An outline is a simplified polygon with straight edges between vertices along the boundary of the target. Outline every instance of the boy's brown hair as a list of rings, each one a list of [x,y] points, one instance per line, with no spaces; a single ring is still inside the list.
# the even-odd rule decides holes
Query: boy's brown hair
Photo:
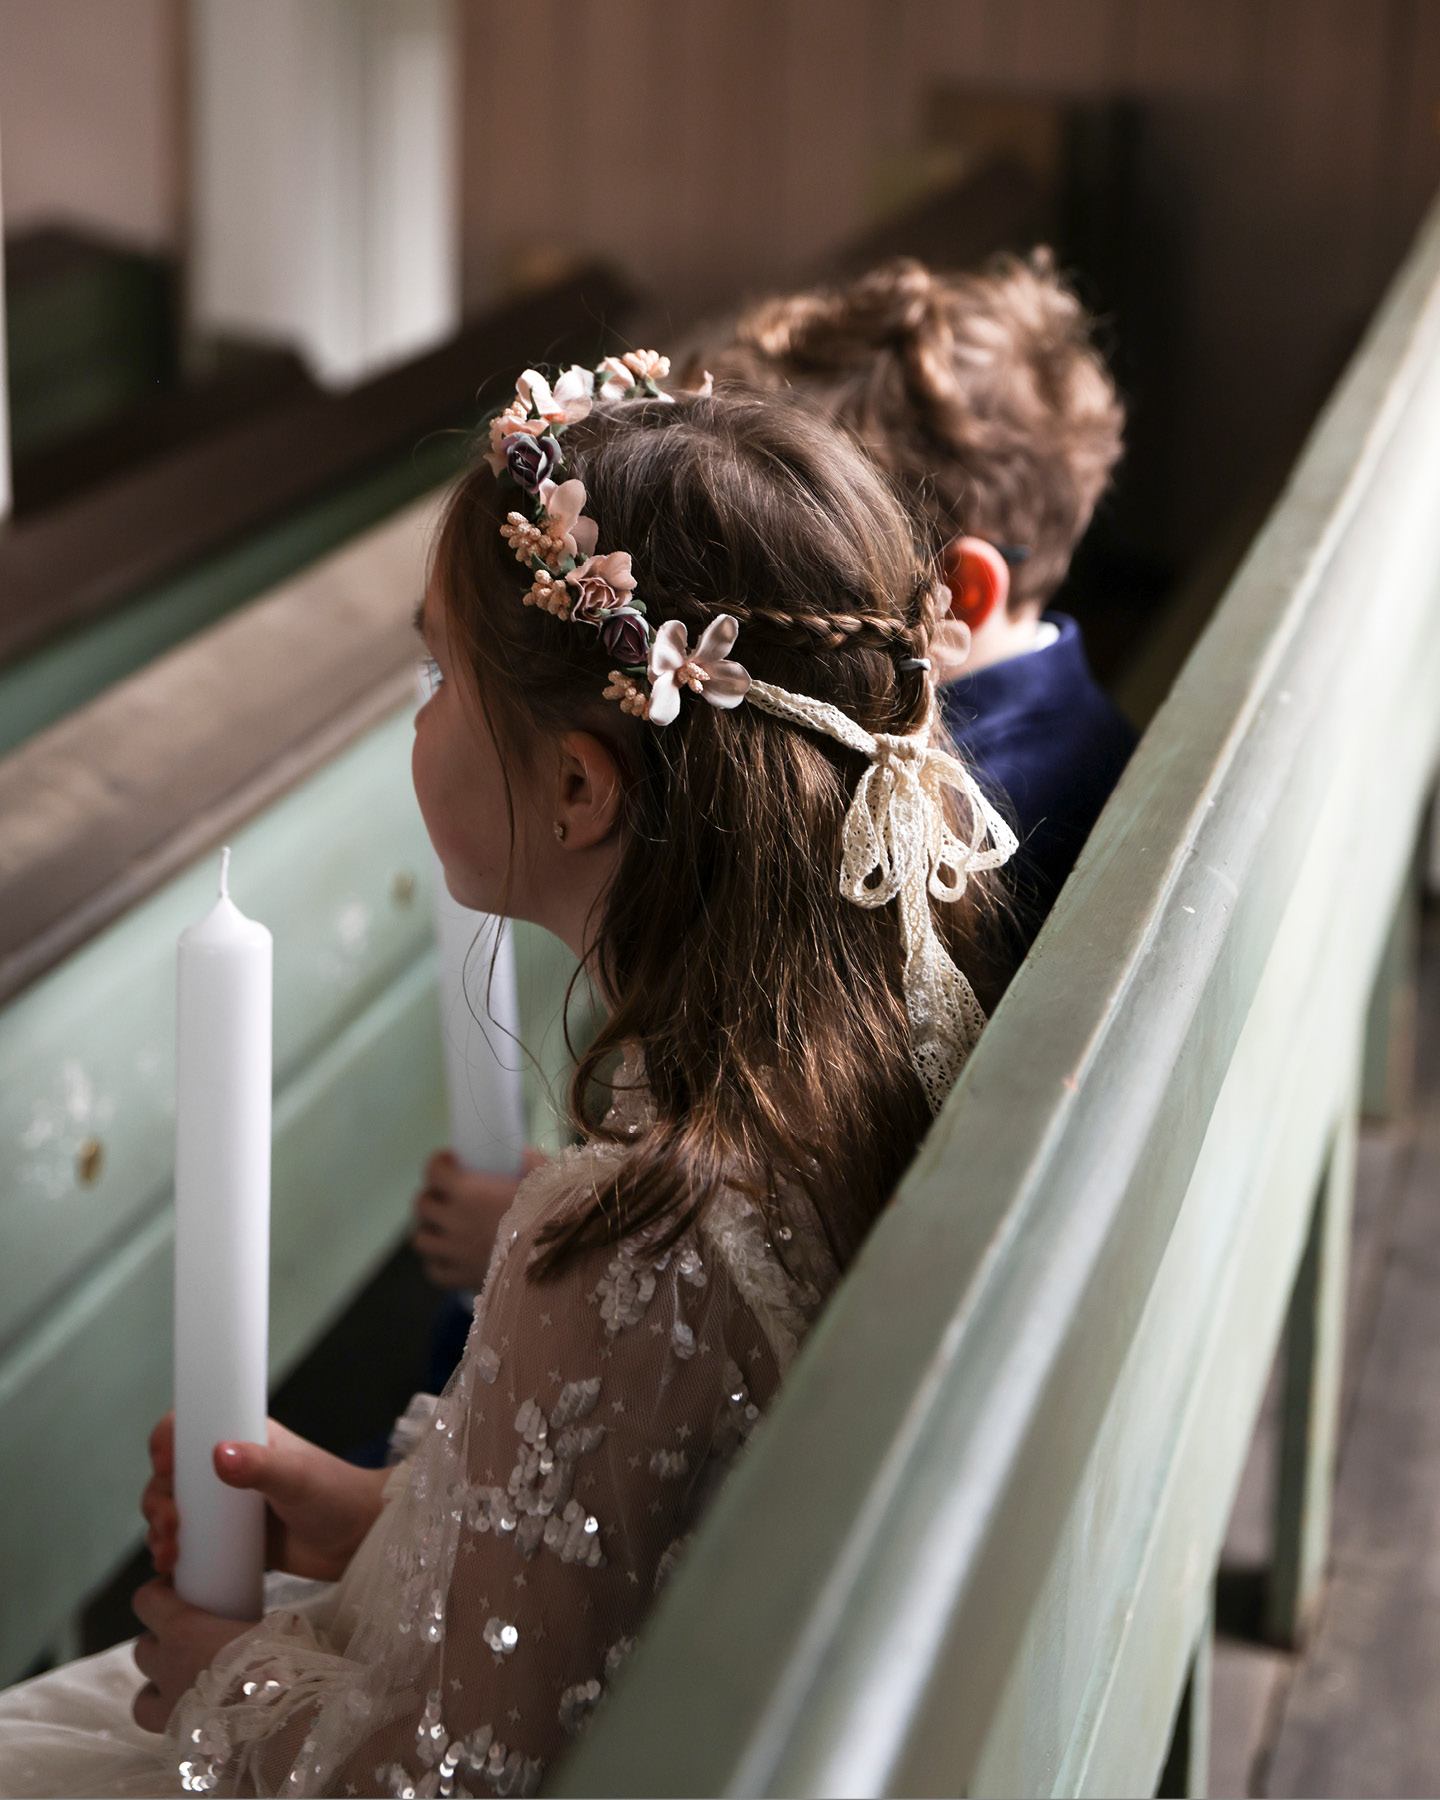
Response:
[[[911,258],[895,259],[846,284],[764,301],[741,315],[732,342],[703,357],[718,382],[737,381],[768,389],[788,386],[805,391],[838,418],[930,517],[946,540],[962,532],[1023,553],[1012,562],[1010,611],[1042,606],[1061,582],[1121,451],[1125,412],[1104,362],[1091,341],[1091,321],[1074,293],[1059,279],[1051,252],[1040,248],[1024,259],[1004,254],[975,274],[938,274]]]
[[[629,1139],[613,1183],[590,1196],[552,1239],[546,1265],[649,1223],[664,1237],[680,1231],[738,1171],[753,1190],[783,1256],[785,1184],[798,1183],[813,1204],[840,1266],[848,1262],[928,1128],[931,1112],[911,1063],[896,907],[862,910],[838,893],[842,825],[865,761],[852,750],[745,705],[723,712],[690,695],[665,729],[631,718],[601,697],[612,661],[595,633],[522,602],[529,580],[499,533],[514,498],[482,462],[455,489],[440,532],[433,571],[453,650],[509,772],[529,768],[569,729],[592,731],[611,746],[627,780],[619,869],[591,924],[590,962],[613,1010],[580,1062],[572,1095],[576,1114],[596,1111],[588,1102],[623,1047],[639,1047],[657,1115],[653,1127]],[[564,476],[582,479],[602,545],[627,549],[651,621],[682,620],[693,644],[709,621],[728,612],[742,623],[735,654],[753,676],[837,705],[870,733],[915,733],[931,715],[930,686],[910,660],[925,655],[936,617],[936,569],[888,482],[820,410],[793,401],[741,394],[600,406],[564,435]],[[995,993],[977,950],[986,892],[982,880],[958,904],[933,903],[937,928],[986,1005]]]

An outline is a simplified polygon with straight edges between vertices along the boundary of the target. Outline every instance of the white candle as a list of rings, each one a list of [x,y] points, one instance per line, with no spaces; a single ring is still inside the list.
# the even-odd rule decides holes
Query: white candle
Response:
[[[514,948],[508,921],[464,908],[449,893],[437,858],[435,862],[435,919],[440,971],[439,984],[452,1146],[460,1161],[476,1171],[499,1174],[519,1173],[526,1139],[521,1072],[517,986]]]
[[[260,1495],[227,1488],[214,1473],[213,1449],[222,1440],[265,1442],[267,1361],[272,1059],[272,939],[268,929],[244,916],[228,897],[229,849],[222,853],[219,902],[203,920],[180,935],[178,955],[175,1207],[175,1492],[179,1518],[179,1558],[174,1585],[184,1600],[226,1617],[249,1620],[261,1614],[264,1549],[264,1503]]]

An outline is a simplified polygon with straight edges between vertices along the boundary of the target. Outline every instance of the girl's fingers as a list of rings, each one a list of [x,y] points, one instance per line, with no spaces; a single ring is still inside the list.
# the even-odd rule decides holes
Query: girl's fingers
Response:
[[[149,1453],[154,1471],[157,1476],[173,1476],[174,1454],[174,1422],[173,1411],[165,1415],[152,1430],[148,1442]]]
[[[450,1242],[453,1228],[448,1220],[442,1218],[426,1217],[415,1226],[412,1232],[412,1241],[423,1241],[439,1244]]]
[[[416,1196],[414,1203],[414,1212],[417,1219],[423,1224],[437,1225],[446,1215],[449,1203],[429,1189]]]
[[[451,1149],[445,1148],[433,1154],[426,1163],[424,1169],[424,1179],[428,1187],[439,1187],[459,1165]]]
[[[173,1501],[163,1498],[157,1498],[149,1508],[141,1508],[152,1532],[157,1534],[176,1533],[178,1529],[178,1509]]]
[[[141,1729],[158,1734],[164,1731],[169,1719],[169,1712],[157,1686],[152,1682],[148,1682],[137,1693],[132,1705],[132,1716]]]
[[[154,1537],[178,1532],[178,1509],[173,1501],[163,1496],[156,1496],[140,1508]]]
[[[136,1639],[133,1652],[134,1661],[141,1674],[145,1676],[148,1681],[153,1687],[158,1670],[159,1645],[154,1635],[147,1631],[140,1634]]]
[[[145,1583],[133,1594],[131,1602],[132,1610],[148,1631],[142,1635],[141,1642],[152,1632],[158,1637],[183,1614],[191,1610],[177,1594],[169,1582],[157,1578]],[[142,1666],[142,1672],[151,1673]]]

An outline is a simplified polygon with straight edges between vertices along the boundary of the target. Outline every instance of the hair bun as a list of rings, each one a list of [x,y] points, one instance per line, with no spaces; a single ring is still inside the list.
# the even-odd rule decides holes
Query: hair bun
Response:
[[[840,305],[852,315],[857,329],[868,329],[869,340],[876,346],[914,335],[932,323],[936,308],[936,283],[929,269],[913,258],[900,257],[874,268],[837,297]]]
[[[933,333],[941,319],[943,296],[929,270],[913,258],[903,257],[883,264],[843,287],[770,300],[753,308],[742,323],[738,341],[770,360],[795,362],[813,369],[834,371],[864,367],[879,349],[894,348],[905,358],[915,338]]]

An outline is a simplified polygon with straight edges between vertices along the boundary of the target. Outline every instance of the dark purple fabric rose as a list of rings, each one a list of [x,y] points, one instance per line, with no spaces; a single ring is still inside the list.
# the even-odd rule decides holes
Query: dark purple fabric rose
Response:
[[[560,445],[552,436],[537,437],[526,433],[518,433],[505,437],[503,445],[509,473],[518,486],[530,493],[537,492],[542,481],[550,477],[560,459]]]
[[[614,614],[605,619],[600,628],[600,636],[606,650],[622,667],[632,668],[642,666],[649,660],[649,639],[643,619],[635,613],[623,612]]]

